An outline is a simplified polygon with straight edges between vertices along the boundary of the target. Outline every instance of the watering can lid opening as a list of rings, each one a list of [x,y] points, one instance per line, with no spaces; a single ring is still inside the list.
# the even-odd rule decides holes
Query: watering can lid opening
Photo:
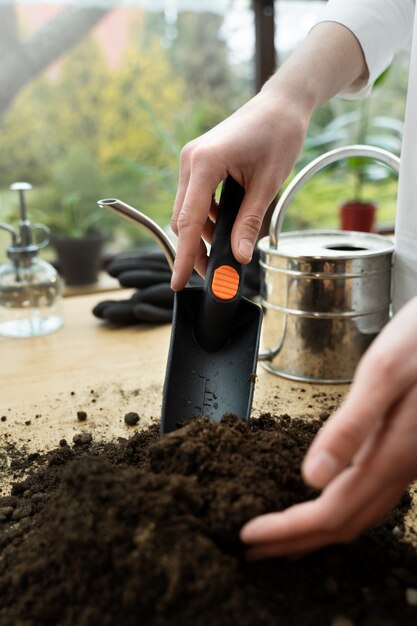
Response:
[[[344,259],[368,257],[391,254],[395,246],[391,240],[381,235],[352,231],[326,230],[306,230],[282,233],[279,238],[278,247],[271,247],[270,236],[265,237],[258,242],[258,247],[263,253],[294,258],[309,258],[313,257],[318,258]]]

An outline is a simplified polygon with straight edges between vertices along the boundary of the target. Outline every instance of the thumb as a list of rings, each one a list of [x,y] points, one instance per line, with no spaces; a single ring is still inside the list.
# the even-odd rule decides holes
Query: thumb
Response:
[[[256,186],[251,185],[247,190],[232,231],[231,240],[233,254],[237,261],[241,263],[246,264],[251,261],[256,242],[262,225],[265,214],[269,206],[274,199],[275,195],[274,191],[269,192]]]

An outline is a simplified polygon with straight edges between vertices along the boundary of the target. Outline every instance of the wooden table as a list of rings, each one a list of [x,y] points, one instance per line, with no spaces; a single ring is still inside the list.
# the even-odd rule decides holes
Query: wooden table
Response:
[[[70,441],[75,433],[86,430],[93,432],[94,438],[108,440],[132,434],[135,429],[124,424],[124,415],[130,411],[137,411],[141,417],[139,427],[159,419],[164,375],[170,334],[170,326],[134,326],[115,328],[96,319],[91,312],[94,305],[101,300],[128,297],[131,293],[123,290],[116,293],[88,295],[65,298],[63,302],[65,318],[63,328],[49,336],[24,339],[0,338],[0,365],[1,383],[0,416],[6,416],[7,421],[0,421],[0,447],[4,441],[36,451],[55,447],[62,437]],[[268,373],[259,365],[254,401],[253,414],[258,415],[268,410],[276,414],[288,413],[294,416],[313,415],[337,405],[348,386],[334,385],[308,385],[288,381]],[[77,421],[78,410],[85,410],[88,416],[85,422]],[[318,391],[328,393],[327,406],[323,406],[323,399],[317,396]]]

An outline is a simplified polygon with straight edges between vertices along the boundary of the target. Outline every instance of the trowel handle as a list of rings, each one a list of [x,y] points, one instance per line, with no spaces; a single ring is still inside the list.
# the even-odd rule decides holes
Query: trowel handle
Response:
[[[233,256],[231,245],[231,232],[245,194],[244,189],[229,175],[223,183],[218,212],[200,307],[196,330],[197,339],[201,346],[209,352],[217,351],[227,343],[231,333],[236,312],[241,299],[244,274],[244,267]]]

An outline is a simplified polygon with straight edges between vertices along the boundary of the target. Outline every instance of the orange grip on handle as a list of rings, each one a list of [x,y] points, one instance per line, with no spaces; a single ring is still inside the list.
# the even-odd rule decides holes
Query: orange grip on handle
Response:
[[[214,270],[211,288],[213,294],[218,298],[222,300],[232,300],[236,295],[238,293],[240,278],[239,274],[236,269],[228,265],[219,266],[215,271]]]

